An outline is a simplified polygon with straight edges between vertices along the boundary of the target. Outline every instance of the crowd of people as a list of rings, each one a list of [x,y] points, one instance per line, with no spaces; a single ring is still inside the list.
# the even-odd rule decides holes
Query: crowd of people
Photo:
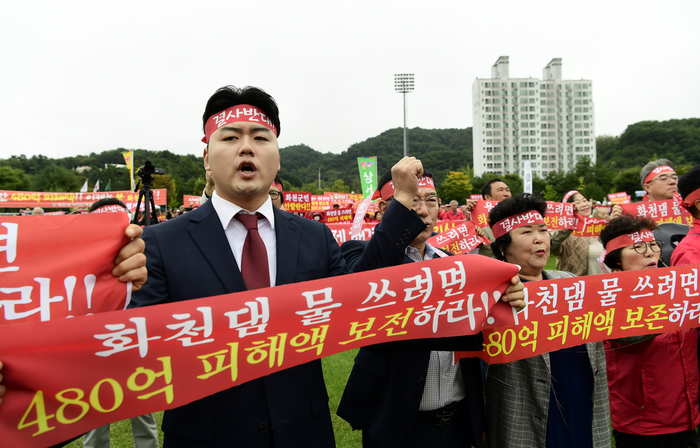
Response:
[[[454,351],[481,351],[483,346],[482,335],[402,341],[360,348],[336,414],[361,431],[363,447],[542,447],[611,447],[611,423],[617,447],[687,447],[697,435],[693,431],[700,423],[699,399],[698,332],[693,330],[588,343],[509,363],[489,365],[484,376],[484,365],[478,358],[464,358],[454,363]],[[284,211],[283,183],[279,178],[279,110],[272,96],[255,87],[218,89],[206,104],[203,120],[207,182],[200,207],[182,217],[144,229],[131,225],[126,232],[133,240],[119,253],[114,274],[124,281],[134,281],[134,291],[129,307],[153,306],[424,261],[452,255],[427,243],[438,220],[457,221],[467,220],[476,200],[454,201],[442,210],[431,172],[412,156],[401,159],[379,179],[377,213],[364,219],[378,222],[370,241],[348,241],[339,247],[328,227],[312,221],[322,221],[321,214],[301,216]],[[525,308],[524,283],[603,273],[603,264],[609,272],[657,269],[662,245],[654,236],[655,223],[645,217],[624,215],[620,207],[613,207],[609,222],[599,237],[577,237],[569,231],[550,232],[544,220],[547,204],[539,195],[513,194],[502,179],[491,179],[481,190],[483,199],[498,203],[489,212],[489,225],[479,230],[492,244],[480,246],[478,253],[521,267],[501,299],[518,311]],[[320,359],[260,378],[165,412],[162,427],[166,447],[335,447],[334,434]],[[640,179],[650,201],[679,200],[694,218],[694,227],[673,251],[672,265],[700,264],[700,166],[678,178],[669,160],[661,159],[644,166]],[[583,194],[572,190],[561,199],[583,217],[593,216],[593,206]],[[544,270],[552,252],[559,256],[556,270]]]

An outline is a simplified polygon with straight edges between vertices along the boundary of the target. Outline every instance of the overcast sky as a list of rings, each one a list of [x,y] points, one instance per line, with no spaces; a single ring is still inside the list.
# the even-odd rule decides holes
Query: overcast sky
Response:
[[[261,86],[276,99],[281,109],[280,147],[303,143],[321,152],[338,152],[391,128],[403,126],[402,96],[393,90],[395,73],[415,73],[415,91],[408,95],[408,126],[426,128],[464,128],[472,126],[471,87],[476,78],[490,78],[490,68],[500,55],[510,56],[510,77],[541,77],[543,67],[555,56],[563,59],[563,79],[592,79],[597,134],[620,135],[629,124],[644,120],[700,117],[700,1],[539,1],[503,0],[498,2],[446,1],[234,1],[7,1],[0,5],[0,156],[43,154],[53,158],[87,154],[121,147],[171,151],[180,154],[202,154],[201,116],[208,97],[223,84]]]

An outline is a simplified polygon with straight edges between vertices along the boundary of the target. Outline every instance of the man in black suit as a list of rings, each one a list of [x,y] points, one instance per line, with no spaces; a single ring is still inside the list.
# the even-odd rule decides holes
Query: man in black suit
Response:
[[[482,339],[480,335],[387,343],[360,348],[337,413],[355,428],[363,430],[363,448],[388,448],[407,447],[436,448],[482,446],[485,421],[480,362],[478,358],[463,359],[455,366],[452,350],[481,351]],[[410,246],[399,248],[390,237],[392,225],[385,220],[375,228],[375,233],[371,241],[347,241],[341,248],[349,268],[356,271],[425,260],[450,255],[426,243],[438,218],[439,203],[431,173],[423,170],[419,160],[406,157],[380,179],[379,186],[381,197],[378,207],[381,212],[394,210],[397,202],[408,203],[426,225],[425,230],[410,240]],[[415,197],[406,196],[407,189],[397,190],[396,169],[405,163],[417,166],[413,171],[419,173],[419,188]],[[524,307],[522,285],[516,275],[503,300],[518,308]],[[364,259],[368,252],[381,253],[382,257],[373,256],[374,265]]]
[[[267,192],[280,166],[277,138],[280,128],[277,105],[269,95],[259,89],[227,87],[218,90],[209,100],[203,118],[207,147],[204,151],[204,165],[216,186],[211,199],[197,209],[178,219],[147,228],[144,234],[149,274],[148,282],[132,299],[133,306],[144,306],[186,300],[329,277],[349,272],[336,241],[326,226],[274,208]],[[335,447],[326,390],[319,360],[285,370],[232,388],[175,409],[165,411],[163,426],[166,447],[304,447]],[[402,251],[425,228],[425,224],[410,208],[397,203],[384,219],[395,222],[389,236]],[[257,252],[258,260],[266,251],[266,263],[258,269],[254,279],[247,277],[244,242],[251,234],[236,215],[258,213],[257,231],[265,246]],[[406,195],[412,198],[418,190],[416,173],[405,172],[411,191]],[[357,265],[365,266],[368,262],[360,260]]]

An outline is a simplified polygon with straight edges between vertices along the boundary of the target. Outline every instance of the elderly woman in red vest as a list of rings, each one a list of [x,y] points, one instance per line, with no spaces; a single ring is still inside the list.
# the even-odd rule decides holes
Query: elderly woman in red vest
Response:
[[[629,345],[614,341],[605,341],[613,432],[617,448],[636,447],[653,447],[684,448],[688,447],[692,431],[700,422],[700,413],[698,407],[700,376],[698,369],[698,333],[695,329],[662,334],[640,343]],[[657,267],[663,243],[655,241],[652,231],[657,227],[649,218],[622,216],[612,220],[601,233],[600,238],[606,249],[605,264],[611,269],[620,271],[649,270]]]

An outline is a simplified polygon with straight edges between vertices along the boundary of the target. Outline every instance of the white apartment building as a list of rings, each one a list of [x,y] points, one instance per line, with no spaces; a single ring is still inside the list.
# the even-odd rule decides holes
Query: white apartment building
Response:
[[[502,174],[515,173],[522,175],[525,162],[530,162],[533,174],[544,177],[551,171],[560,170],[566,172],[573,169],[578,159],[587,155],[595,164],[596,152],[594,109],[591,80],[562,80],[562,58],[554,58],[543,70],[543,78],[509,78],[509,56],[501,56],[492,67],[491,78],[475,80],[472,87],[473,110],[473,155],[475,175],[479,176],[487,172]]]

